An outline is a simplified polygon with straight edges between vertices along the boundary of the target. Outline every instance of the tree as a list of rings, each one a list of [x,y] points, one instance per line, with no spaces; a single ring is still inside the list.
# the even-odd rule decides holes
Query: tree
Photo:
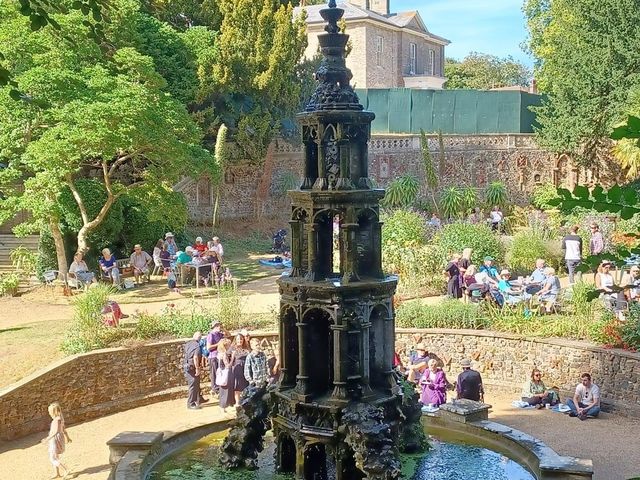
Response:
[[[16,211],[25,210],[31,214],[31,220],[19,229],[37,231],[48,223],[55,241],[60,271],[66,272],[66,261],[59,228],[61,213],[58,198],[66,187],[70,190],[79,210],[82,223],[77,234],[78,250],[88,250],[87,238],[104,220],[117,199],[126,196],[144,196],[146,192],[168,189],[183,175],[195,174],[210,167],[211,157],[200,145],[202,135],[184,106],[167,92],[167,81],[155,70],[153,59],[130,47],[118,48],[108,57],[88,38],[82,15],[77,12],[55,15],[63,41],[55,29],[30,30],[28,21],[14,10],[5,9],[0,20],[0,46],[7,52],[20,52],[20,56],[10,55],[15,81],[31,100],[27,102],[14,102],[9,95],[9,87],[0,88],[0,114],[3,119],[3,128],[0,132],[0,162],[7,166],[0,172],[0,188],[5,196],[0,202],[0,221],[10,218]],[[90,177],[101,182],[107,198],[97,213],[89,210],[78,182]],[[14,186],[24,178],[24,194]]]
[[[449,89],[487,89],[512,86],[528,86],[531,80],[531,71],[523,64],[510,57],[502,58],[492,55],[472,52],[461,61],[449,58],[445,60],[445,75],[447,79],[445,87]]]
[[[637,27],[640,20],[640,11],[637,0],[527,0],[523,6],[529,31],[528,48],[536,60],[535,75],[539,87],[546,95],[541,107],[535,109],[540,127],[537,131],[542,146],[555,152],[568,152],[584,164],[594,164],[602,151],[609,148],[608,134],[626,109],[630,89],[640,84],[640,32]]]
[[[285,7],[277,0],[265,0],[258,2],[251,0],[224,0],[218,4],[223,17],[216,43],[217,56],[208,73],[213,75],[212,81],[202,93],[200,98],[213,104],[220,123],[225,123],[245,159],[255,163],[261,163],[274,134],[280,129],[280,120],[295,113],[299,105],[301,83],[296,76],[298,65],[306,47],[306,31],[304,15],[293,19],[293,8],[290,4]]]

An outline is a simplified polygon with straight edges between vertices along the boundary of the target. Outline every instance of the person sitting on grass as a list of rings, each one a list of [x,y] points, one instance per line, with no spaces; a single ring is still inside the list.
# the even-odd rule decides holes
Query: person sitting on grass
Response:
[[[265,385],[269,380],[269,372],[266,354],[260,349],[260,341],[256,338],[252,338],[250,341],[251,352],[247,355],[244,367],[244,377],[250,385],[259,386]]]
[[[583,373],[581,376],[581,383],[577,385],[574,395],[572,399],[567,399],[566,403],[572,411],[568,414],[572,417],[577,417],[581,420],[585,420],[589,417],[596,418],[600,412],[600,394],[599,387],[593,382],[590,373]]]
[[[134,279],[137,285],[142,285],[145,280],[150,281],[150,266],[153,260],[153,258],[145,251],[143,251],[140,244],[135,244],[133,253],[130,258],[130,263],[133,268]]]
[[[546,279],[541,289],[537,294],[541,305],[543,305],[546,313],[551,313],[553,307],[557,300],[561,287],[559,278],[556,275],[555,269],[551,267],[547,267],[545,270]]]
[[[530,378],[523,386],[522,393],[522,401],[527,403],[531,406],[535,406],[539,409],[544,408],[544,404],[555,405],[557,401],[556,393],[552,390],[548,390],[542,380],[542,374],[540,370],[535,367],[532,371]]]

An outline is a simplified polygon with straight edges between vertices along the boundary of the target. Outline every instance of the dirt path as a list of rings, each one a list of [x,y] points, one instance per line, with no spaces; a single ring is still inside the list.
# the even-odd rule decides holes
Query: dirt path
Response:
[[[637,454],[638,444],[637,433],[640,429],[640,420],[605,414],[601,418],[584,422],[551,411],[523,410],[515,409],[510,406],[512,398],[502,395],[488,395],[487,400],[495,406],[490,414],[490,419],[531,434],[541,439],[560,454],[593,459],[595,469],[594,480],[624,480],[640,474],[640,460]],[[173,431],[184,426],[222,418],[222,413],[217,406],[211,405],[199,411],[187,411],[182,399],[153,404],[69,427],[69,433],[73,441],[65,455],[66,462],[81,480],[88,479],[102,480],[108,477],[108,450],[105,442],[122,431]],[[15,480],[45,480],[50,474],[46,447],[38,442],[46,433],[40,433],[12,442],[0,443],[0,477]]]

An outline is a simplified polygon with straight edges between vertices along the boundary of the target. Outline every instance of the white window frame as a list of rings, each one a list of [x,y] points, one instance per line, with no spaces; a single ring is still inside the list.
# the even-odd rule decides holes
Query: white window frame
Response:
[[[415,43],[409,43],[409,74],[414,75],[417,73],[417,44]]]
[[[429,51],[429,71],[431,76],[435,76],[435,51],[431,48]]]
[[[376,39],[376,65],[378,66],[382,66],[382,62],[384,49],[384,40],[383,36],[377,34]]]

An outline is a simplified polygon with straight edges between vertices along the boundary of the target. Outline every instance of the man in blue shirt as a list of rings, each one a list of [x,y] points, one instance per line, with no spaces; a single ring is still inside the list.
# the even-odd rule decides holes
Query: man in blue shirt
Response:
[[[482,272],[486,272],[489,277],[493,280],[497,282],[499,281],[499,276],[497,268],[493,264],[494,259],[489,256],[484,258],[483,265],[481,265],[479,271]]]
[[[531,274],[528,279],[527,292],[532,294],[536,293],[541,290],[546,281],[547,277],[545,273],[545,265],[546,263],[544,259],[538,258],[535,264],[535,270]]]

